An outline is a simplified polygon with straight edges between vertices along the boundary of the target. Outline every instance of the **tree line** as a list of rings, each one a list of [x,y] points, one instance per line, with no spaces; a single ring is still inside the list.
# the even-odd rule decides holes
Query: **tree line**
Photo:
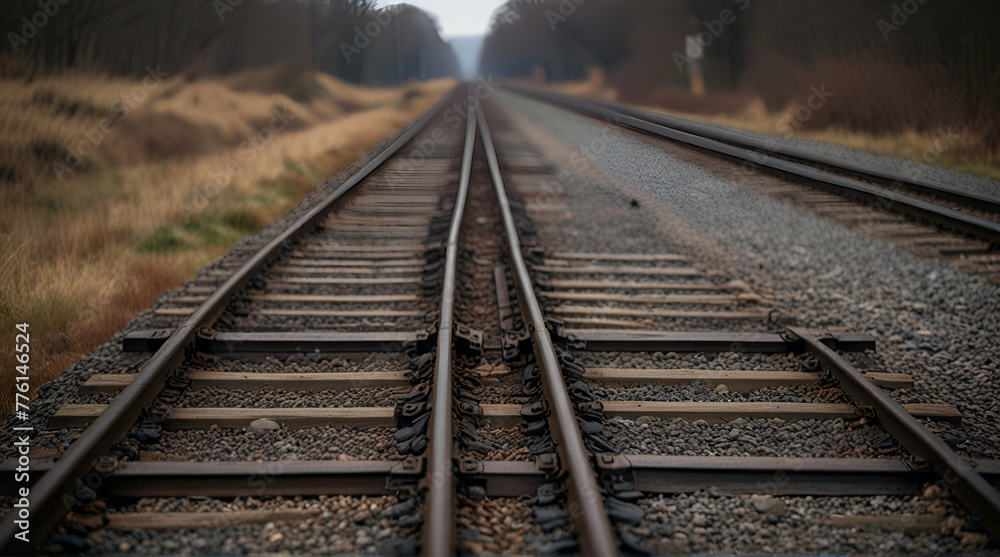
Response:
[[[435,20],[425,12],[406,4],[377,9],[375,0],[142,0],[4,0],[0,21],[5,37],[0,55],[0,72],[7,75],[73,70],[94,71],[117,75],[139,75],[158,65],[174,73],[185,72],[193,76],[228,74],[277,64],[326,73],[350,82],[367,85],[390,85],[409,80],[458,75],[458,62],[450,47],[439,37]]]
[[[544,78],[549,81],[584,79],[592,68],[601,69],[624,102],[650,102],[687,87],[691,75],[685,37],[693,37],[703,54],[700,64],[708,92],[720,94],[751,94],[763,99],[769,109],[777,111],[806,99],[813,87],[824,85],[832,92],[827,110],[819,111],[809,125],[839,125],[866,130],[894,132],[907,128],[930,132],[950,122],[980,129],[988,142],[1000,143],[1000,4],[994,0],[836,0],[544,0],[511,0],[496,12],[481,57],[481,71],[500,77]]]

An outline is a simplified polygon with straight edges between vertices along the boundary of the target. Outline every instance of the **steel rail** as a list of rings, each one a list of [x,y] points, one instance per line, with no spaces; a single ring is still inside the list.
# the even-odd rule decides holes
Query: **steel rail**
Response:
[[[251,277],[281,253],[282,244],[295,238],[327,215],[333,204],[403,147],[437,115],[454,95],[454,91],[446,94],[402,132],[381,152],[282,232],[271,240],[236,271],[186,319],[151,357],[132,382],[80,436],[63,454],[55,467],[49,470],[31,489],[31,542],[25,543],[14,537],[22,529],[15,523],[18,513],[9,513],[0,524],[0,554],[6,555],[27,552],[33,544],[45,539],[76,502],[72,492],[97,459],[105,454],[132,426],[143,410],[158,394],[170,372],[183,362],[186,350],[192,345],[199,330],[210,325],[224,312],[232,295],[248,282]]]
[[[455,484],[453,466],[454,434],[453,430],[452,391],[454,308],[460,230],[468,193],[475,142],[476,120],[468,115],[458,190],[445,250],[445,264],[442,286],[440,318],[437,341],[437,357],[432,390],[432,414],[428,425],[429,455],[427,473],[430,485],[425,505],[425,514],[421,541],[422,553],[429,556],[453,555],[455,551],[456,525]]]
[[[563,468],[568,471],[569,508],[576,523],[583,555],[613,555],[619,552],[597,483],[596,478],[562,374],[555,349],[533,288],[527,265],[523,257],[516,226],[499,167],[498,157],[482,107],[477,107],[476,116],[502,218],[509,251],[510,263],[526,327],[532,336],[536,361],[542,373],[542,386],[550,407],[549,424]]]
[[[703,123],[629,106],[596,101],[592,101],[599,106],[667,127],[757,151],[778,154],[876,179],[888,180],[905,188],[940,197],[974,208],[996,212],[1000,212],[1000,198],[961,188],[916,175],[909,176],[873,166],[857,163],[814,152],[792,145],[781,144],[775,139],[768,140],[751,136],[736,130],[727,129]]]
[[[838,382],[843,390],[857,403],[872,408],[881,426],[913,454],[931,463],[960,501],[970,510],[981,515],[986,529],[994,539],[1000,538],[1000,493],[974,469],[971,464],[958,455],[943,441],[929,430],[891,398],[809,330],[790,327],[789,331],[803,342],[805,347],[817,360],[825,371],[829,372]]]
[[[637,116],[635,112],[627,112],[614,105],[603,105],[594,101],[549,92],[513,87],[519,93],[574,110],[654,135],[688,144],[788,174],[808,179],[832,192],[876,201],[881,205],[940,226],[978,237],[996,244],[1000,244],[1000,224],[839,175],[811,166],[774,157],[767,154],[674,128]]]

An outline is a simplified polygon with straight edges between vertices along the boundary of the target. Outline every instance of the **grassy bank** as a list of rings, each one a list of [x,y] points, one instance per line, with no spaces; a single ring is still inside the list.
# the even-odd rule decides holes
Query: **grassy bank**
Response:
[[[911,130],[883,134],[867,133],[842,127],[817,125],[818,118],[802,121],[795,116],[799,105],[789,106],[778,112],[767,111],[762,100],[752,96],[727,93],[709,93],[698,98],[679,88],[668,88],[657,92],[658,102],[641,104],[640,108],[708,123],[768,134],[786,136],[839,145],[878,155],[891,156],[935,165],[958,172],[1000,179],[1000,153],[989,149],[980,132],[956,127],[943,129],[935,133],[921,133]],[[594,72],[587,81],[551,85],[552,89],[564,93],[609,102],[618,102],[618,92],[607,84],[600,72]],[[935,148],[942,144],[943,132],[958,140],[948,141],[948,147],[943,150]]]
[[[238,239],[259,230],[285,212],[319,181],[341,169],[426,109],[454,83],[446,80],[383,90],[362,89],[327,77],[268,69],[215,80],[188,81],[170,76],[151,76],[135,81],[78,75],[43,78],[31,82],[0,80],[5,93],[0,105],[0,284],[0,357],[4,370],[0,388],[0,410],[6,413],[12,406],[14,324],[30,323],[32,392],[111,336],[163,293],[190,278],[198,267],[226,252]]]
[[[983,144],[975,133],[955,128],[948,132],[958,134],[959,138],[945,150],[938,150],[935,145],[946,136],[942,134],[923,134],[910,130],[900,133],[879,135],[864,133],[837,127],[829,127],[820,129],[799,129],[792,131],[790,137],[838,145],[878,155],[891,156],[930,164],[958,172],[1000,179],[1000,161],[997,154],[984,151]],[[768,113],[755,109],[743,110],[731,115],[723,114],[702,114],[667,110],[662,107],[648,107],[643,108],[693,120],[767,134],[788,136],[789,123],[794,117],[794,107],[779,113]]]

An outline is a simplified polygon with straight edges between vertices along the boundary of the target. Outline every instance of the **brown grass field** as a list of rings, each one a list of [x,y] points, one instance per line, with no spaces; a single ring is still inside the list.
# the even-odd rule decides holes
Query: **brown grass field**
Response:
[[[328,77],[274,69],[253,71],[224,78],[188,81],[180,77],[152,76],[136,80],[76,75],[0,81],[0,252],[3,260],[0,275],[0,411],[8,414],[13,406],[15,324],[29,323],[31,394],[125,326],[128,320],[155,301],[163,292],[183,284],[201,266],[228,251],[240,238],[258,231],[292,207],[319,182],[343,168],[426,109],[455,83],[451,80],[415,83],[392,89],[366,89]]]
[[[894,89],[895,95],[878,95],[842,102],[828,114],[820,110],[800,127],[793,129],[791,125],[797,105],[793,104],[780,111],[768,111],[760,98],[732,93],[710,93],[697,97],[686,90],[675,87],[661,89],[650,96],[650,102],[635,103],[638,107],[693,120],[773,135],[789,135],[798,138],[839,145],[879,155],[892,156],[936,165],[958,172],[1000,179],[1000,152],[989,147],[983,131],[962,126],[947,127],[961,137],[942,152],[934,148],[942,136],[936,132],[922,133],[900,126],[897,121],[919,121],[930,119],[926,114],[909,114],[917,109],[906,110],[892,107],[932,107],[938,105],[930,99],[906,99],[917,87],[901,87],[897,92],[890,83],[885,89]],[[618,90],[607,84],[601,72],[592,72],[589,80],[550,86],[556,91],[608,102],[620,102]],[[865,132],[839,125],[827,124],[832,114],[843,119],[868,120],[880,133]],[[879,121],[877,115],[893,117],[892,125]],[[872,103],[871,98],[881,99],[886,106]],[[943,97],[945,93],[932,91],[925,94]],[[860,76],[859,80],[868,77],[868,84],[877,80],[871,76]],[[845,106],[850,107],[851,114],[844,114]],[[928,161],[928,153],[934,154]]]

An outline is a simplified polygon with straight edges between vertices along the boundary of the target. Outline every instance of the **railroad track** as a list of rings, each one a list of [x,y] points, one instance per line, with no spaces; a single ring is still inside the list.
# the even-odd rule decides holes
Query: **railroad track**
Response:
[[[902,172],[833,157],[780,141],[627,106],[598,102],[545,91],[517,88],[521,93],[650,134],[739,161],[744,168],[773,172],[793,179],[754,189],[761,193],[806,209],[820,217],[890,242],[920,257],[941,261],[962,271],[983,276],[995,283],[1000,283],[1000,197],[961,188],[921,175],[920,170]]]
[[[881,390],[912,387],[911,377],[890,370],[862,373],[840,354],[875,349],[868,335],[783,326],[779,301],[679,238],[662,237],[654,224],[632,215],[621,194],[588,184],[554,190],[548,186],[561,172],[522,140],[498,109],[476,110],[461,129],[450,129],[441,112],[465,96],[457,90],[435,106],[330,194],[305,208],[287,227],[241,247],[241,262],[219,265],[156,308],[146,328],[125,334],[121,345],[134,365],[92,374],[79,387],[75,400],[52,413],[32,492],[33,540],[59,527],[58,541],[74,551],[137,550],[140,537],[106,531],[147,532],[160,528],[219,529],[232,533],[245,525],[271,522],[260,552],[283,547],[282,538],[298,537],[300,550],[444,554],[570,552],[599,555],[686,550],[664,544],[663,522],[652,517],[666,497],[679,493],[755,494],[754,504],[773,513],[785,495],[909,495],[940,479],[994,536],[998,532],[1000,464],[980,458],[972,467],[914,417],[953,423],[963,416],[949,404],[897,404]],[[706,445],[699,455],[677,455],[670,437],[733,425],[732,450]],[[835,446],[814,446],[810,457],[787,456],[774,439],[788,439],[781,422],[807,438],[810,427],[831,427]],[[13,538],[19,528],[10,514],[0,527],[4,554],[29,550]],[[703,516],[690,525],[692,537],[704,535]],[[206,552],[240,549],[224,543],[202,546]],[[928,517],[903,518],[909,529]],[[618,234],[599,233],[617,221]],[[722,354],[726,365],[708,365]]]
[[[512,192],[523,210],[525,230],[535,251],[553,256],[576,249],[557,269],[540,261],[533,267],[535,284],[553,314],[561,313],[561,296],[550,295],[570,290],[591,303],[577,311],[581,314],[602,315],[609,310],[632,321],[580,320],[566,326],[561,336],[575,348],[586,369],[584,377],[602,393],[606,424],[619,454],[598,465],[602,475],[615,470],[622,489],[634,488],[644,493],[673,493],[701,488],[733,493],[872,493],[872,483],[881,483],[890,492],[895,481],[866,479],[862,469],[872,465],[899,466],[870,456],[885,453],[889,442],[874,429],[863,451],[829,451],[839,457],[850,454],[869,458],[762,458],[758,461],[718,457],[711,445],[699,448],[706,457],[672,456],[669,449],[656,455],[646,453],[647,446],[631,444],[627,439],[645,434],[634,422],[655,423],[664,444],[673,444],[666,430],[697,434],[699,430],[678,424],[680,416],[687,422],[719,422],[780,415],[780,385],[803,385],[815,379],[807,373],[820,372],[815,380],[828,387],[836,380],[837,401],[855,406],[855,417],[844,415],[849,427],[863,428],[869,414],[898,443],[897,448],[933,462],[933,452],[949,453],[951,449],[925,432],[913,415],[945,421],[961,419],[951,408],[930,406],[901,408],[879,389],[911,388],[912,379],[904,374],[862,373],[831,351],[831,346],[845,352],[874,348],[871,337],[827,333],[821,342],[815,332],[790,327],[774,337],[738,332],[698,333],[689,330],[768,329],[771,313],[735,312],[722,306],[670,314],[668,321],[658,320],[658,309],[678,301],[671,293],[713,293],[713,289],[735,289],[744,293],[729,302],[753,308],[768,304],[767,297],[756,294],[741,278],[716,268],[700,277],[697,269],[675,284],[654,284],[656,275],[643,277],[643,270],[655,272],[667,264],[698,267],[697,246],[633,257],[636,250],[669,245],[672,236],[655,233],[656,224],[638,218],[629,192],[566,179],[562,169],[582,165],[587,153],[563,153],[556,167],[549,167],[536,155],[551,138],[538,136],[536,145],[526,145],[518,130],[501,139],[509,164],[493,178],[515,183]],[[689,369],[671,353],[702,352],[712,359],[717,351],[807,354],[807,358],[790,377],[776,370],[785,363],[769,368],[757,360],[745,368],[717,372]],[[797,399],[812,399],[811,403],[789,402],[782,420],[823,420],[822,416],[795,413],[821,409],[822,390]],[[817,484],[802,488],[789,481],[783,470],[802,470],[807,484],[835,469],[836,480],[825,488]],[[973,478],[981,492],[983,517],[995,512],[985,509],[996,504],[995,477],[986,483]],[[763,387],[774,400],[766,402],[718,402],[725,398],[748,399],[755,397],[730,396],[730,391],[751,391]],[[629,281],[616,276],[617,269],[595,265],[639,259],[644,269],[632,269]],[[617,414],[620,402],[638,402],[641,408],[629,407],[629,414]],[[986,473],[997,461],[982,461],[977,469]],[[915,446],[915,437],[933,443],[935,448]],[[670,386],[696,384],[692,392]],[[580,253],[597,245],[602,253]],[[687,299],[688,308],[705,300]],[[647,296],[647,285],[661,296]],[[620,481],[643,476],[642,482]],[[651,322],[656,331],[642,332]],[[658,361],[670,362],[665,366],[651,366]],[[767,444],[767,434],[755,441]],[[749,377],[762,382],[744,384]]]

